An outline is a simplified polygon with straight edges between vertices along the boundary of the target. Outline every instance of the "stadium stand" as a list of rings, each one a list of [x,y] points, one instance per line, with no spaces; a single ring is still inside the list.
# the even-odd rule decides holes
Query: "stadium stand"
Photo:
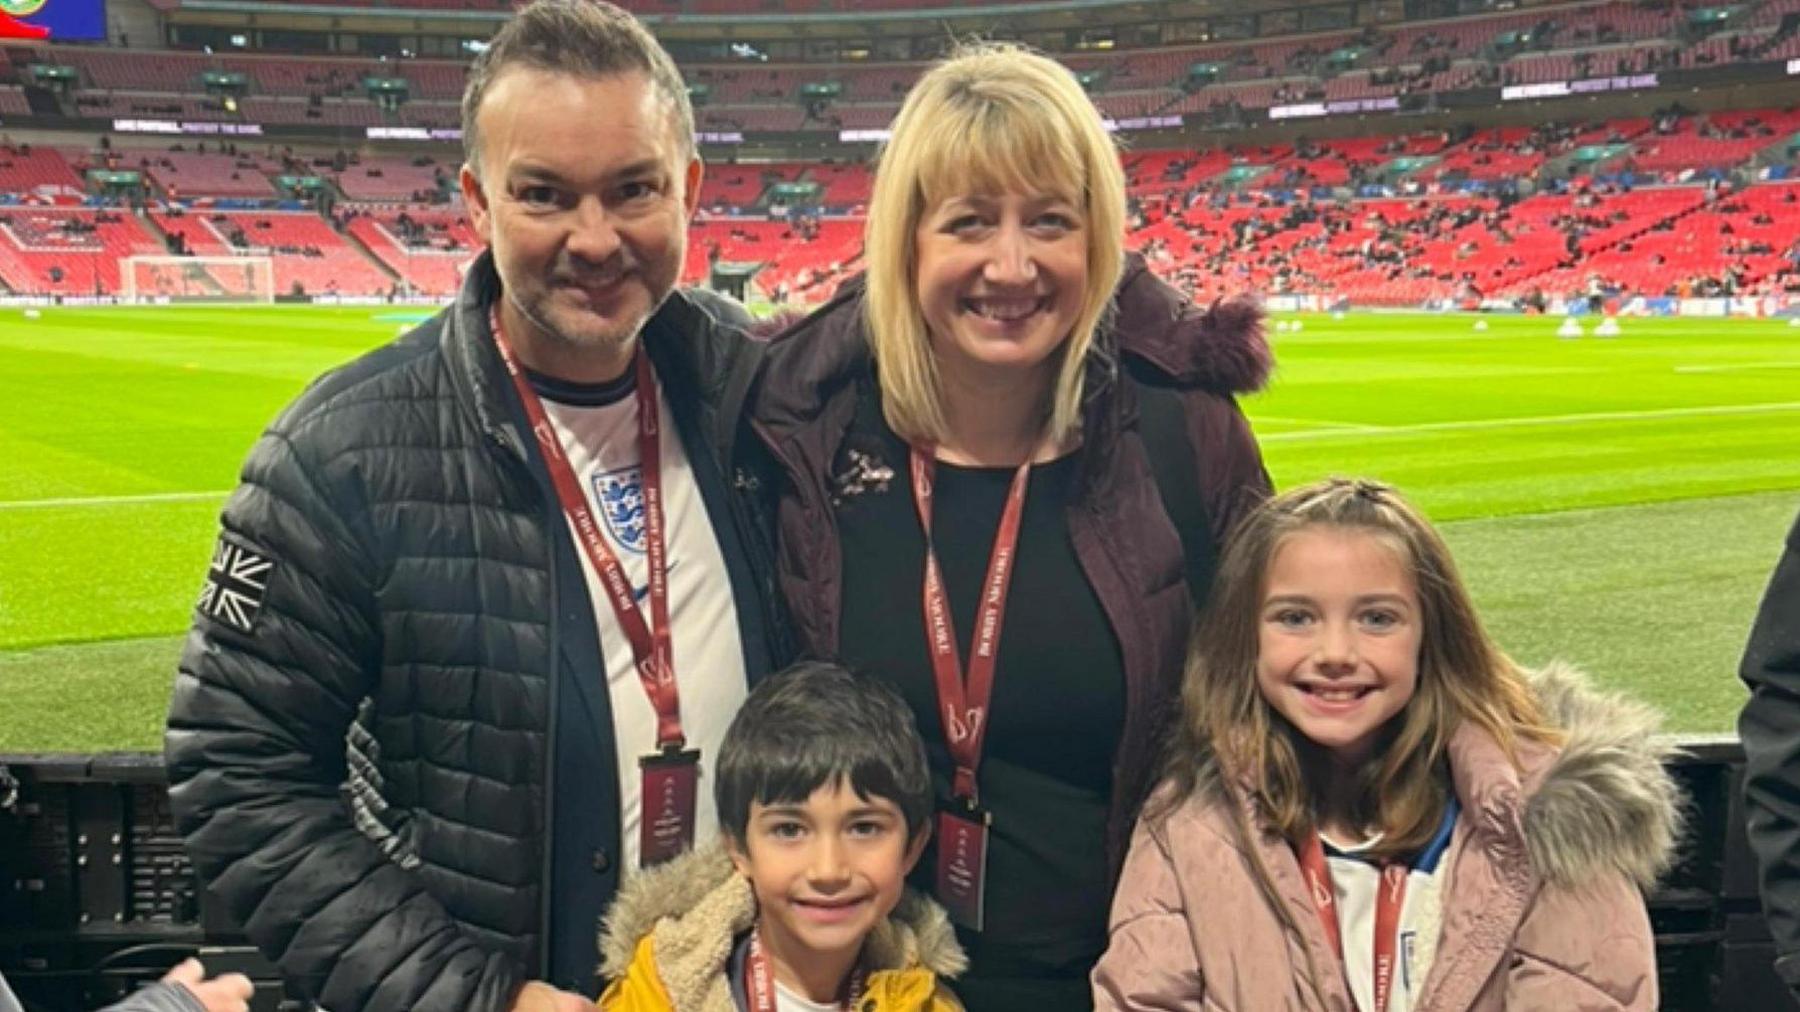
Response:
[[[264,255],[272,257],[276,292],[282,294],[302,292],[315,294],[380,295],[393,289],[395,280],[384,273],[366,254],[353,247],[318,214],[271,211],[217,211],[181,213],[162,211],[150,215],[158,227],[171,236],[179,235],[186,251],[199,256]]]
[[[1702,114],[1673,110],[1574,124],[1390,132],[1375,124],[1362,136],[1128,152],[1125,164],[1138,225],[1130,241],[1198,289],[1249,287],[1386,304],[1579,289],[1596,283],[1640,295],[1692,287],[1695,262],[1725,252],[1729,241],[1685,243],[1682,216],[1739,230],[1752,247],[1729,280],[1732,285],[1786,285],[1780,230],[1797,224],[1787,196],[1800,116],[1787,109]],[[1688,5],[1609,1],[1294,36],[1068,54],[1063,61],[1084,78],[1107,116],[1181,115],[1224,127],[1257,121],[1271,105],[1390,97],[1414,103],[1438,92],[1774,59],[1800,45],[1800,0],[1772,0],[1735,10],[1722,31],[1694,27]],[[421,292],[447,292],[473,236],[453,233],[457,153],[391,154],[341,147],[277,158],[173,150],[97,158],[42,149],[0,165],[0,191],[38,200],[92,200],[81,175],[87,164],[144,170],[152,197],[200,204],[185,221],[157,208],[196,254],[291,246],[319,254],[275,253],[279,285],[382,291],[398,280]],[[161,116],[350,132],[377,126],[458,127],[464,66],[461,60],[130,50],[20,43],[0,51],[7,68],[44,63],[75,68],[79,86],[65,101],[86,114]],[[861,165],[842,162],[714,162],[709,165],[689,277],[704,277],[710,258],[749,266],[762,293],[826,292],[857,260],[856,237],[871,178]],[[761,135],[885,127],[923,63],[725,63],[698,60],[683,71],[710,92],[697,117],[700,129]],[[214,200],[292,200],[271,182],[285,173],[325,178],[324,203],[345,202],[330,218],[284,205],[279,236],[252,235],[237,217],[251,212],[205,210]],[[644,0],[637,9],[664,13],[764,15],[838,10],[841,0]],[[243,74],[247,89],[232,111],[201,89],[204,71]],[[410,95],[397,109],[380,107],[364,93],[365,77],[404,78]],[[429,11],[504,11],[499,0],[408,0],[387,5]],[[194,231],[192,215],[212,214],[246,240],[225,243],[211,226]],[[31,107],[23,89],[0,85],[0,111]],[[1746,214],[1708,209],[1726,178],[1725,196],[1753,208]],[[805,85],[835,82],[837,97],[801,102]],[[315,268],[340,257],[351,267],[335,280]],[[935,7],[919,0],[880,0],[879,9]],[[287,224],[301,218],[318,226],[299,241]],[[1211,83],[1187,82],[1194,67],[1210,67]]]
[[[444,297],[455,295],[465,266],[479,252],[482,243],[458,212],[426,207],[397,207],[381,204],[360,204],[340,209],[348,231],[416,293]]]
[[[1216,108],[1254,110],[1288,101],[1392,97],[1458,90],[1486,83],[1520,84],[1800,55],[1800,36],[1787,21],[1794,0],[1774,0],[1753,6],[1737,28],[1721,36],[1690,38],[1679,6],[1612,2],[1265,42],[1218,43],[1070,56],[1071,68],[1093,74],[1101,106],[1117,116],[1207,112]],[[242,112],[258,122],[367,126],[393,121],[435,126],[456,126],[454,104],[417,108],[426,103],[452,103],[460,94],[464,71],[461,61],[103,51],[77,47],[15,48],[13,63],[52,62],[78,68],[83,88],[113,95],[78,94],[76,101],[147,104],[140,92],[171,96],[198,94],[203,70],[242,72],[249,82],[252,103],[274,98],[305,99],[305,106],[255,104]],[[779,131],[882,125],[922,63],[822,67],[808,64],[698,64],[686,68],[691,79],[711,88],[711,102],[699,111],[706,130]],[[403,78],[409,85],[411,115],[384,114],[360,89],[370,76]],[[827,80],[841,84],[842,95],[810,114],[797,100],[802,84]],[[830,10],[810,0],[771,5],[760,0],[727,0],[706,10]],[[1218,83],[1191,95],[1181,89],[1186,72],[1197,63],[1218,67]],[[917,0],[884,0],[883,7],[929,7]],[[446,10],[486,10],[498,8],[473,0],[470,8],[447,3]],[[658,12],[698,8],[650,3]]]
[[[272,161],[250,155],[234,155],[218,152],[204,153],[196,151],[170,150],[117,160],[121,167],[139,168],[164,195],[173,198],[184,194],[217,197],[269,197],[275,193],[269,177],[280,171],[280,166]]]
[[[22,145],[0,145],[0,193],[33,196],[45,198],[82,195],[85,188],[84,180],[70,165],[61,152],[49,147]]]
[[[0,208],[0,280],[13,292],[84,296],[116,292],[119,288],[119,260],[125,257],[167,252],[135,215],[116,211],[51,208]]]
[[[408,158],[361,156],[357,162],[333,173],[332,178],[344,195],[352,200],[389,201],[412,201],[431,194],[447,194],[455,185],[456,166],[445,164],[426,156]]]

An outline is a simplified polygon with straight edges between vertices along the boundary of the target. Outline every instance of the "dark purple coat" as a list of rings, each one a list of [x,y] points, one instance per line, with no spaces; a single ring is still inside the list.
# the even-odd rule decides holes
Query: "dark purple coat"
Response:
[[[1272,367],[1259,310],[1249,302],[1220,303],[1205,311],[1157,278],[1134,255],[1116,291],[1114,325],[1096,342],[1086,396],[1076,500],[1067,521],[1077,557],[1120,643],[1126,683],[1126,717],[1114,770],[1114,799],[1108,834],[1111,863],[1116,869],[1139,805],[1156,777],[1161,723],[1175,709],[1192,609],[1181,541],[1164,508],[1138,431],[1135,388],[1119,379],[1123,366],[1142,382],[1180,391],[1201,494],[1216,545],[1242,514],[1270,494],[1270,482],[1250,430],[1232,395],[1260,388]],[[871,357],[864,332],[862,284],[852,280],[832,301],[788,330],[770,346],[760,387],[751,400],[752,423],[785,476],[777,492],[777,573],[802,656],[830,658],[839,654],[842,570],[840,541],[830,500],[838,453],[853,418],[860,377],[867,376]]]

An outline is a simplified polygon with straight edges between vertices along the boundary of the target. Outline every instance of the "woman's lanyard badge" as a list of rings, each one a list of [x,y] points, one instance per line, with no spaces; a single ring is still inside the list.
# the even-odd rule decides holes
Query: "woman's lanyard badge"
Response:
[[[910,455],[915,503],[925,539],[924,606],[925,632],[934,671],[938,707],[946,744],[954,766],[952,797],[937,815],[936,897],[955,923],[971,930],[982,930],[990,814],[979,803],[977,776],[989,715],[998,648],[1031,464],[1022,464],[1015,473],[998,529],[983,586],[965,675],[956,647],[954,627],[932,538],[934,458],[915,447]]]
[[[700,752],[687,748],[681,724],[669,612],[665,526],[660,475],[659,403],[653,370],[640,345],[634,359],[639,445],[643,487],[650,621],[646,623],[624,567],[601,535],[599,525],[539,396],[533,390],[503,332],[497,310],[489,318],[499,353],[517,390],[540,448],[561,508],[596,574],[632,649],[634,663],[657,720],[657,751],[641,758],[640,867],[650,867],[692,849],[695,837]]]

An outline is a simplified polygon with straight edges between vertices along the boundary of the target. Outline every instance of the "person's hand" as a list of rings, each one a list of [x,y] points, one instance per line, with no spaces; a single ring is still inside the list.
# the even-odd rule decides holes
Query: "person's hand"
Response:
[[[246,976],[240,973],[231,973],[206,981],[204,966],[197,958],[189,958],[175,967],[163,978],[164,982],[179,985],[191,993],[208,1012],[248,1012],[250,999],[254,994],[254,986]]]
[[[559,990],[543,982],[533,981],[526,984],[512,1006],[510,1012],[595,1012],[597,1003],[581,995]]]

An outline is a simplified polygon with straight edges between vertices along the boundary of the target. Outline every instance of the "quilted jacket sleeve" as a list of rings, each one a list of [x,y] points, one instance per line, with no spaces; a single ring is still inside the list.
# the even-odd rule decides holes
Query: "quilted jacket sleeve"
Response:
[[[1752,693],[1739,719],[1739,730],[1746,756],[1744,784],[1748,838],[1760,864],[1762,900],[1776,952],[1776,970],[1800,1000],[1800,521],[1798,517],[1762,602],[1739,672]]]
[[[426,1012],[504,1009],[520,985],[518,972],[505,957],[480,949],[426,890],[417,875],[389,859],[356,829],[338,788],[346,777],[346,734],[361,700],[371,694],[382,651],[376,615],[377,563],[357,520],[351,491],[327,489],[279,425],[260,439],[224,512],[222,532],[199,608],[181,659],[165,740],[173,815],[210,897],[223,906],[291,982],[332,1012],[405,1009]]]
[[[1556,1009],[1562,1012],[1654,1012],[1659,1004],[1654,936],[1643,897],[1636,885],[1620,874],[1610,874],[1581,889],[1545,887],[1535,899],[1517,933],[1504,994],[1505,1009]]]
[[[1095,1009],[1101,1012],[1136,1010],[1167,1012],[1196,1012],[1203,1007],[1204,984],[1175,867],[1164,842],[1139,820],[1115,895],[1111,914],[1109,946],[1092,973]]]

